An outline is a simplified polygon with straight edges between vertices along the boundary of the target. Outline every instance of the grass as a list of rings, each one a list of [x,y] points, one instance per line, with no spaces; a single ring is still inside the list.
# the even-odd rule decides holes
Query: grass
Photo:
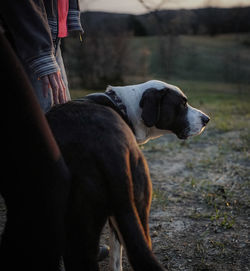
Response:
[[[249,35],[244,34],[242,35],[221,35],[213,37],[207,36],[175,36],[156,38],[158,37],[137,37],[131,39],[131,58],[135,60],[135,63],[140,63],[143,54],[143,63],[148,62],[148,75],[152,77],[161,77],[169,80],[176,79],[202,81],[223,82],[238,83],[238,89],[242,83],[249,84],[250,80],[249,76],[250,72],[250,47],[246,45],[245,41],[249,39]]]
[[[168,203],[168,199],[166,191],[163,191],[159,189],[154,189],[153,192],[152,199],[152,203],[154,207],[161,206],[161,208],[165,208],[166,207]]]
[[[161,79],[165,81],[170,81],[184,83],[184,86],[189,85],[191,89],[197,89],[199,92],[199,86],[206,87],[208,92],[212,91],[223,90],[229,92],[232,90],[243,91],[250,90],[250,55],[249,34],[226,34],[228,35],[208,36],[175,36],[159,37],[155,36],[151,37],[132,37],[128,36],[124,45],[126,48],[118,59],[112,57],[112,54],[104,54],[98,68],[105,70],[105,63],[110,63],[119,66],[119,72],[120,84],[133,84],[142,82],[151,79]],[[69,83],[76,88],[83,83],[82,76],[89,78],[89,85],[94,83],[100,79],[100,88],[103,83],[103,89],[109,84],[113,84],[114,75],[115,71],[111,72],[107,76],[106,82],[100,75],[91,73],[87,74],[82,74],[80,65],[84,65],[84,60],[85,55],[81,55],[81,48],[75,48],[76,41],[71,43],[69,39],[65,51],[65,57],[66,67],[69,74]],[[93,53],[91,43],[85,43],[84,48],[86,54],[92,56]],[[111,44],[105,44],[107,52],[113,51],[109,48]],[[121,38],[117,37],[118,45]]]
[[[94,92],[99,92],[97,91],[85,89],[74,89],[70,91],[71,97],[73,99],[80,98],[85,96]]]

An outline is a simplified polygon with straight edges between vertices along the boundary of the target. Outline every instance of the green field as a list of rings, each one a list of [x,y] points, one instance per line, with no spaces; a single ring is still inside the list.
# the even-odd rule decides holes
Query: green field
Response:
[[[250,35],[245,34],[243,35],[223,35],[214,37],[208,36],[189,36],[153,37],[135,38],[131,39],[131,59],[137,64],[139,69],[137,75],[140,74],[140,65],[145,69],[143,75],[155,78],[160,78],[166,80],[185,80],[190,81],[234,83],[238,85],[237,88],[240,89],[242,85],[250,83]]]
[[[70,85],[71,89],[95,89],[103,90],[108,84],[115,85],[123,85],[139,83],[152,79],[158,79],[190,87],[197,89],[206,88],[212,90],[235,91],[250,91],[250,33],[248,34],[233,34],[212,36],[187,36],[147,37],[121,36],[116,37],[102,36],[93,38],[87,37],[81,45],[78,40],[72,39],[67,39],[64,45],[64,57]]]
[[[101,85],[99,91],[105,89],[108,84],[120,84],[124,85],[140,83],[152,79],[159,79],[182,87],[184,91],[205,92],[236,92],[240,93],[250,92],[250,33],[238,35],[240,34],[221,35],[213,37],[209,36],[179,36],[157,37],[133,37],[113,38],[107,45],[104,40],[102,45],[105,49],[106,54],[102,55],[103,59],[99,60],[93,53],[93,45],[91,40],[86,39],[85,43],[79,45],[79,42],[75,40],[69,40],[66,44],[65,60],[71,89],[87,89],[83,84],[77,84],[74,82],[81,82],[80,77],[88,77],[87,71],[92,72],[90,67],[85,68],[85,73],[81,73],[82,66],[89,64],[84,62],[84,56],[88,55],[91,61],[89,65],[94,66],[97,61],[101,62],[96,64],[99,69],[109,69],[105,66],[111,66],[115,64],[111,61],[117,61],[116,65],[121,65],[120,69],[122,82],[118,83],[113,83],[111,74]],[[107,53],[112,50],[120,49],[115,43],[122,44],[124,48],[120,56],[118,52],[112,56]],[[92,92],[94,88],[88,87]]]

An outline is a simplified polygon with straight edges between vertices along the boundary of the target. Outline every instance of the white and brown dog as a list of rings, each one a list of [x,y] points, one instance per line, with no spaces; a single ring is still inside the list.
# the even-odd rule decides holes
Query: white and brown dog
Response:
[[[98,270],[97,257],[101,232],[108,218],[112,227],[111,242],[111,270],[122,271],[121,256],[122,248],[121,243],[125,247],[131,265],[135,271],[149,271],[164,270],[152,253],[148,222],[152,191],[152,186],[146,161],[138,145],[169,132],[176,134],[178,138],[184,139],[202,132],[209,120],[208,116],[199,110],[192,107],[187,103],[187,98],[180,89],[175,86],[159,81],[153,80],[142,84],[119,87],[108,87],[105,93],[97,93],[54,107],[47,114],[47,119],[73,177],[71,190],[69,211],[67,219],[68,233],[68,240],[64,260],[67,271],[76,270]]]

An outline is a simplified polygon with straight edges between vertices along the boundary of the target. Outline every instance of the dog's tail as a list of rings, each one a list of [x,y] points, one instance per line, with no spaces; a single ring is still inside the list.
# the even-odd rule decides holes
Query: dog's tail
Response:
[[[135,210],[131,211],[126,210],[126,213],[115,215],[115,217],[111,217],[111,222],[115,229],[118,235],[120,240],[125,247],[131,265],[134,271],[161,271],[165,270],[158,262],[151,250],[144,234],[144,232],[139,220],[138,216],[136,214]]]
[[[118,234],[119,238],[126,249],[127,254],[131,265],[134,271],[164,271],[165,269],[160,265],[155,257],[152,252],[143,234],[143,228],[139,225],[138,220],[134,214],[131,213],[124,216],[123,215],[114,217],[111,218],[111,222],[115,229]]]
[[[132,179],[133,179],[130,166],[129,159],[124,163],[127,164],[120,173],[118,178],[123,180],[118,182],[116,178],[113,179],[111,193],[110,197],[112,202],[113,216],[111,218],[111,222],[115,229],[118,235],[120,240],[124,246],[126,250],[129,261],[134,271],[164,271],[165,269],[161,266],[152,252],[151,247],[151,243],[149,235],[145,231],[143,227],[135,205]]]

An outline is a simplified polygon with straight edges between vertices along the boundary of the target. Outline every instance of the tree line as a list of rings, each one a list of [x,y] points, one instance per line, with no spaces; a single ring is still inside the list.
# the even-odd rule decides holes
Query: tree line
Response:
[[[136,36],[149,36],[163,34],[186,34],[197,35],[204,34],[213,35],[227,33],[243,33],[250,32],[250,7],[239,7],[237,8],[211,8],[170,10],[156,10],[142,15],[120,14],[100,12],[86,12],[82,13],[81,18],[86,31],[86,34],[92,36],[101,30],[112,35],[118,35],[124,32],[131,32]]]

